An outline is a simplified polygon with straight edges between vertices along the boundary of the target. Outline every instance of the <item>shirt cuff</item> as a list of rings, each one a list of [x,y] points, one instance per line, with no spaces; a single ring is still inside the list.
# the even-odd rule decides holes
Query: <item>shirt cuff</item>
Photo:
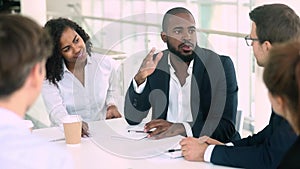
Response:
[[[235,145],[231,142],[224,144],[227,146],[233,146]]]
[[[105,103],[106,101],[106,105],[107,107],[111,105],[116,105],[116,101],[115,101],[114,97],[107,96]]]
[[[205,151],[204,156],[204,161],[206,162],[210,162],[211,157],[213,149],[214,149],[215,145],[209,145]]]
[[[146,78],[145,82],[138,86],[135,80],[133,78],[132,83],[133,81],[133,87],[135,92],[139,94],[141,94],[143,91],[146,85],[147,80]]]
[[[184,126],[186,133],[187,137],[193,137],[193,135],[190,125],[186,122],[182,122],[182,123]]]
[[[112,106],[117,106],[113,103],[109,103],[106,107],[107,111],[109,107]]]

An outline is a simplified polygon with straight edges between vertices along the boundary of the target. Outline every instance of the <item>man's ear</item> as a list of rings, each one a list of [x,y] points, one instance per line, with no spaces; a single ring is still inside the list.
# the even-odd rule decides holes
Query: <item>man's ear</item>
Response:
[[[263,41],[263,45],[264,51],[269,52],[271,50],[272,46],[272,45],[269,41],[265,41],[264,43]]]
[[[42,62],[38,62],[40,63],[36,63],[32,68],[30,73],[32,85],[35,86],[40,86],[40,84],[44,78],[43,70],[43,66],[44,66]]]
[[[167,34],[165,32],[161,32],[161,39],[164,41],[162,42],[167,42]]]

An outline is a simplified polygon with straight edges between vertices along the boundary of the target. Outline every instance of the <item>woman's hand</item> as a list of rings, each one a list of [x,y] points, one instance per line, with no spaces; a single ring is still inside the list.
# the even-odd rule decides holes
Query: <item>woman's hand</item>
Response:
[[[122,116],[119,112],[116,106],[115,105],[111,105],[107,108],[106,119],[121,118]]]
[[[83,121],[82,122],[82,130],[81,137],[89,137],[90,133],[87,131],[89,130],[88,123],[87,123]]]

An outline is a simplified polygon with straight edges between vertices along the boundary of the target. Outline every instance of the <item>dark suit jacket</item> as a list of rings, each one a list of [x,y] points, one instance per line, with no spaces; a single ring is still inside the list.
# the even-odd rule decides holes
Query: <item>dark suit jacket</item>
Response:
[[[278,168],[281,169],[299,169],[300,167],[300,138],[298,135],[298,138],[296,142],[294,144],[288,151],[285,155]]]
[[[263,130],[256,134],[240,140],[233,142],[235,146],[215,146],[211,158],[211,162],[215,164],[253,169],[275,169],[278,165],[282,158],[286,152],[295,141],[297,136],[296,135],[287,121],[273,112],[272,113],[269,123]]]
[[[196,47],[194,54],[195,54],[191,87],[191,107],[193,118],[193,122],[190,123],[194,137],[206,135],[210,136],[221,141],[228,141],[240,138],[239,134],[235,129],[235,124],[237,108],[237,93],[238,89],[237,85],[235,72],[233,64],[230,58],[226,56],[220,56],[209,50]],[[166,119],[169,101],[169,92],[170,72],[168,64],[168,59],[169,50],[163,51],[163,56],[153,74],[150,75],[147,79],[146,86],[141,94],[137,94],[134,90],[132,82],[126,94],[124,110],[125,117],[128,123],[132,125],[140,123],[147,115],[150,108],[152,108],[152,119]]]

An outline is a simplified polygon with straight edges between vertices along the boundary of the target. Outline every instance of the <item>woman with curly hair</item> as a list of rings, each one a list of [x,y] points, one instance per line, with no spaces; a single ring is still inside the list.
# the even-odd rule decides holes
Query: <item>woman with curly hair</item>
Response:
[[[46,79],[43,85],[42,94],[52,125],[59,125],[64,116],[70,114],[76,114],[81,116],[83,120],[82,135],[88,135],[88,126],[86,122],[100,120],[122,117],[115,104],[114,96],[117,87],[116,84],[116,71],[114,65],[113,60],[109,57],[92,52],[92,44],[89,36],[77,23],[65,18],[50,19],[45,25],[45,29],[49,32],[52,38],[54,45],[53,53],[46,63]]]

